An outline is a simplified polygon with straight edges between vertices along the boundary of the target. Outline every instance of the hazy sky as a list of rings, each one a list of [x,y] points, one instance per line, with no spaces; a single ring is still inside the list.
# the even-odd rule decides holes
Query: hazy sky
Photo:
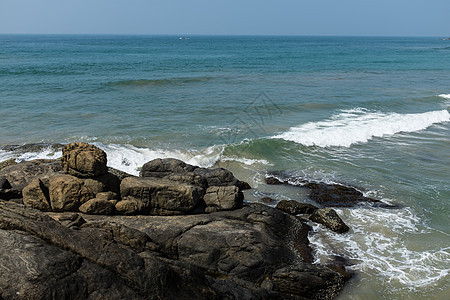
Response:
[[[0,0],[0,33],[18,33],[121,34],[174,34],[178,35],[211,34],[272,35],[367,35],[396,36],[450,36],[450,0],[280,0],[276,1],[252,0],[131,0]]]

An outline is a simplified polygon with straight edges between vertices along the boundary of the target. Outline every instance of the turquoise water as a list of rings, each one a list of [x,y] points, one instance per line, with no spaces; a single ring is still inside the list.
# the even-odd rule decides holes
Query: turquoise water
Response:
[[[246,194],[247,201],[256,201],[265,194],[277,199],[309,200],[302,190],[294,187],[270,187],[262,182],[267,171],[283,171],[290,175],[356,186],[370,196],[400,205],[401,209],[361,208],[337,210],[352,229],[349,234],[337,235],[315,227],[311,239],[316,250],[317,261],[325,262],[328,254],[341,253],[353,263],[352,268],[357,274],[342,295],[341,299],[442,299],[449,291],[450,247],[449,229],[450,119],[450,43],[437,38],[329,37],[271,37],[195,36],[185,40],[175,36],[52,36],[0,35],[0,145],[39,143],[64,143],[81,140],[94,143],[107,151],[110,165],[135,174],[140,165],[156,157],[176,157],[200,166],[225,166],[256,188]],[[19,160],[59,156],[51,149],[44,147],[37,151],[0,151],[0,160],[13,157]]]

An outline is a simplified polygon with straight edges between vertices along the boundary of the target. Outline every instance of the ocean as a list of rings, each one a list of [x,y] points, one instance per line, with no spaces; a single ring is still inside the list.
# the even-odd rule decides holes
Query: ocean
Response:
[[[449,275],[450,263],[450,175],[450,42],[431,37],[346,37],[194,36],[183,38],[174,36],[56,35],[0,35],[0,161],[13,158],[19,161],[40,158],[55,158],[61,155],[54,144],[83,141],[95,144],[107,152],[109,166],[137,175],[140,165],[155,158],[175,157],[199,166],[229,168],[238,179],[248,181],[253,188],[245,193],[246,201],[257,202],[265,195],[277,200],[289,199],[312,203],[303,189],[293,186],[269,186],[264,183],[265,174],[277,171],[289,176],[358,187],[365,195],[399,206],[395,209],[368,207],[335,209],[352,230],[345,234],[334,233],[314,224],[310,238],[317,262],[325,263],[331,255],[340,255],[347,258],[355,275],[338,299],[445,299],[450,293]]]

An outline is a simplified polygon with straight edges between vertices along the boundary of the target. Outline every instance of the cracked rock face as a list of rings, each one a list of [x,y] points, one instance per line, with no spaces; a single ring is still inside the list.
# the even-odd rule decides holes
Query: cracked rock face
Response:
[[[107,157],[105,152],[97,147],[86,143],[78,142],[74,143],[68,144],[63,147],[61,160],[64,171],[68,174],[79,177],[94,177],[104,175],[108,172],[107,163]]]
[[[332,299],[343,286],[343,276],[327,268],[311,264],[310,258],[300,255],[298,249],[310,251],[302,223],[294,217],[264,205],[252,205],[237,210],[198,215],[170,216],[114,216],[82,215],[86,222],[78,222],[81,216],[67,213],[46,213],[11,202],[0,201],[0,299],[256,299],[298,299],[305,297],[312,299]],[[306,279],[302,284],[291,280],[295,277]]]

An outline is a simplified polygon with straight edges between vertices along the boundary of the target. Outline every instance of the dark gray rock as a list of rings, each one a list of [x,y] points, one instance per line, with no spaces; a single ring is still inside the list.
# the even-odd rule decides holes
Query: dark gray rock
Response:
[[[305,214],[310,214],[314,212],[314,211],[319,208],[315,206],[307,203],[301,203],[297,201],[293,200],[282,200],[277,204],[276,208],[281,210],[287,213],[292,215]]]
[[[257,204],[232,211],[225,211],[209,214],[182,216],[141,216],[137,219],[133,217],[105,217],[105,218],[138,230],[147,234],[156,244],[161,245],[161,251],[165,256],[178,259],[197,266],[216,276],[232,275],[245,280],[255,282],[261,279],[277,266],[289,263],[291,260],[300,259],[308,262],[312,261],[311,251],[304,225],[294,217],[275,209],[262,205]],[[303,247],[304,254],[310,254],[299,258],[298,254]]]
[[[344,233],[350,230],[349,229],[349,228],[342,220],[338,215],[335,210],[334,210],[330,208],[322,208],[314,211],[309,218],[311,221],[316,222],[322,224],[328,228],[338,233]]]
[[[285,294],[300,296],[309,299],[334,299],[342,288],[345,282],[343,276],[326,268],[318,266],[311,267],[311,265],[299,263],[288,267],[281,268],[275,271],[269,279],[273,284],[275,289]]]
[[[155,159],[144,164],[140,171],[140,177],[150,177],[163,178],[169,175],[176,173],[182,173],[191,172],[198,168],[198,167],[187,164],[180,160],[172,158],[168,158],[164,159]]]
[[[233,173],[223,168],[208,169],[206,168],[197,168],[194,170],[194,174],[195,173],[206,179],[208,186],[238,186],[238,180],[234,177]]]
[[[276,201],[275,200],[271,198],[266,196],[267,197],[263,197],[259,200],[263,203],[266,204],[274,204]]]
[[[0,277],[0,296],[5,299],[172,299],[176,298],[187,299],[218,299],[215,292],[210,286],[203,273],[191,265],[182,265],[161,259],[151,254],[140,256],[127,245],[122,245],[114,238],[112,233],[100,228],[84,228],[80,230],[69,229],[39,211],[12,203],[0,201],[0,234],[2,242],[0,246]]]
[[[0,190],[2,190],[11,189],[12,187],[6,177],[0,177]]]
[[[362,193],[356,189],[352,187],[345,186],[338,184],[330,184],[314,182],[310,182],[304,186],[311,189],[310,196],[311,199],[325,207],[351,207],[364,203],[387,208],[394,207],[378,200],[366,197]]]
[[[285,183],[286,182],[282,181],[279,179],[275,177],[270,176],[265,178],[265,182],[270,185],[280,185]]]

